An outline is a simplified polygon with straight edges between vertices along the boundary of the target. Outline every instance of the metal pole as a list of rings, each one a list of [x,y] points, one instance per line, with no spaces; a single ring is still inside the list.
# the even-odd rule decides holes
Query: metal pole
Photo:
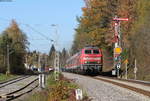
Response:
[[[39,74],[39,87],[42,88],[42,74]]]
[[[120,49],[120,52],[115,51],[117,52],[114,51],[114,67],[115,69],[117,65],[120,65],[120,66],[117,67],[120,67],[116,69],[119,69],[116,71],[120,71],[119,70],[121,66],[121,51],[122,53],[121,43],[121,36],[120,25],[120,21],[128,21],[128,18],[118,18],[116,15],[114,19],[113,19],[115,23],[115,32],[114,36],[115,38],[115,42],[114,49],[118,49],[116,48]],[[117,73],[118,75],[117,76],[119,77],[119,72]],[[118,61],[115,61],[115,57],[116,59]]]
[[[119,69],[117,69],[117,78],[119,78]]]
[[[114,49],[117,47],[118,47],[118,36],[117,38],[118,34],[117,27],[118,24],[115,20],[115,28],[114,39],[115,37]],[[115,58],[116,58],[115,54],[116,55],[114,51],[114,67],[117,73],[117,78],[118,76],[118,70],[116,66],[117,66],[117,63]],[[117,16],[114,17],[117,18]]]
[[[128,79],[127,74],[128,74],[127,71],[127,62],[126,64],[126,74],[125,79]]]
[[[137,77],[136,78],[137,67],[136,58],[135,60],[135,66],[134,70],[135,78],[134,77],[135,81]]]
[[[59,80],[59,71],[60,73],[59,68],[59,52],[56,51],[55,54],[55,62],[54,60],[55,68],[54,66],[55,70],[55,80]]]
[[[7,70],[6,74],[10,74],[10,68],[9,55],[9,45],[7,45]]]
[[[45,88],[45,80],[46,82],[45,78],[45,74],[42,74],[42,88]]]
[[[135,74],[135,78],[134,78],[136,81],[136,72]]]
[[[120,35],[120,21],[115,21],[115,39],[116,37],[115,42],[115,48],[120,47],[121,47],[120,44],[121,46]],[[118,61],[114,63],[114,66],[117,66],[119,63],[119,61],[121,66],[121,64],[120,60],[121,61],[120,57]],[[119,79],[119,68],[117,68],[117,76]],[[117,18],[117,17],[118,16],[114,17]],[[116,59],[118,57],[117,55]]]
[[[120,20],[118,23],[118,29],[117,27],[118,31],[118,47],[122,48],[121,47],[121,37],[120,24]],[[119,60],[118,64],[120,64],[120,67],[118,70],[119,73],[119,70],[121,67],[121,55],[119,55]],[[119,74],[118,77],[119,78],[120,78]],[[121,53],[120,52],[120,54],[121,54]]]
[[[59,40],[58,31],[58,25],[55,24],[51,25],[56,27],[55,32],[56,36],[56,40],[54,42],[56,49],[55,55],[54,68],[55,72],[54,70],[55,74],[55,80],[59,80],[59,71],[60,73],[59,66],[59,51],[57,51],[58,49],[58,38]]]
[[[41,73],[41,65],[40,61],[41,61],[40,53],[39,52],[38,64],[38,71],[39,69]]]

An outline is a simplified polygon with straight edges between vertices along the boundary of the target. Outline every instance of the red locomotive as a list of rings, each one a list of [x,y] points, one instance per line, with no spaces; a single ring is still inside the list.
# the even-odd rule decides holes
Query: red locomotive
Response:
[[[86,47],[82,49],[81,50],[81,51],[77,53],[68,59],[66,63],[67,63],[66,67],[65,68],[66,71],[80,73],[84,74],[91,73],[97,74],[101,72],[102,72],[103,62],[103,57],[101,49],[100,49],[96,47]]]

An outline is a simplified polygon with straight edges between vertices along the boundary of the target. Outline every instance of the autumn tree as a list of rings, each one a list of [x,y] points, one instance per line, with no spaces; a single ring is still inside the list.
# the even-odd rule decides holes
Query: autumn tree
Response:
[[[28,52],[26,55],[26,62],[29,67],[30,68],[34,66],[38,67],[38,62],[39,56],[39,52],[35,51],[31,52]]]
[[[131,68],[130,67],[130,72],[132,75],[133,69],[134,61],[136,58],[137,62],[137,66],[138,70],[137,74],[137,78],[143,80],[143,79],[148,81],[150,76],[150,63],[149,59],[150,55],[150,46],[149,48],[150,40],[150,16],[150,1],[148,0],[137,0],[136,5],[137,18],[133,26],[131,31],[132,35],[129,36],[130,42],[129,52]],[[132,78],[135,78],[133,77],[135,76],[131,75]]]
[[[87,45],[97,46],[103,48],[107,48],[112,46],[112,42],[111,44],[112,38],[112,33],[111,26],[110,22],[112,21],[112,17],[114,16],[117,11],[116,10],[118,1],[116,0],[88,0],[88,1],[85,7],[82,8],[83,14],[82,16],[77,18],[78,23],[79,23],[77,28],[75,29],[76,31],[74,42],[72,48],[72,50],[76,51],[86,46]]]
[[[28,43],[26,35],[25,35],[19,27],[15,20],[12,20],[11,24],[10,25],[6,30],[2,32],[1,39],[2,43],[0,44],[3,52],[2,52],[5,58],[4,62],[5,60],[6,62],[6,54],[7,56],[6,49],[7,51],[7,46],[9,46],[9,48],[10,54],[9,52],[10,60],[10,72],[12,73],[19,74],[24,73],[25,69],[24,66],[25,60],[25,56]],[[6,63],[5,61],[5,65]]]

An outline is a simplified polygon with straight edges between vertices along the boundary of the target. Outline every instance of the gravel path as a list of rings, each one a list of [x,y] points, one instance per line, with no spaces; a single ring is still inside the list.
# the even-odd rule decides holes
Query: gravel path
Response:
[[[91,101],[150,101],[150,98],[141,94],[136,93],[130,90],[111,84],[101,81],[90,78],[84,76],[73,74],[67,73],[63,73],[65,77],[70,78],[68,79],[73,79],[79,84],[81,88],[87,92],[88,96],[92,98],[93,100]]]

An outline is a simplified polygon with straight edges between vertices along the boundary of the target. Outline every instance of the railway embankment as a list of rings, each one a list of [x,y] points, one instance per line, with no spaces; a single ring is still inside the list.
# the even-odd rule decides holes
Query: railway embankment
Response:
[[[144,91],[143,87],[148,88],[150,87],[148,86],[143,86],[135,83],[135,82],[131,84],[131,81],[129,84],[127,81],[123,83],[122,82],[124,81],[117,81],[113,79],[109,80],[104,78],[103,79],[99,79],[99,77],[95,78],[96,77],[92,77],[81,75],[69,73],[63,73],[65,77],[69,78],[70,79],[74,79],[77,84],[84,90],[88,93],[87,94],[92,101],[150,101],[150,98],[146,92],[148,92],[149,91]],[[138,87],[136,90],[135,86],[136,86],[138,85]],[[137,89],[139,88],[140,86],[140,89]],[[133,89],[128,89],[131,88]]]

